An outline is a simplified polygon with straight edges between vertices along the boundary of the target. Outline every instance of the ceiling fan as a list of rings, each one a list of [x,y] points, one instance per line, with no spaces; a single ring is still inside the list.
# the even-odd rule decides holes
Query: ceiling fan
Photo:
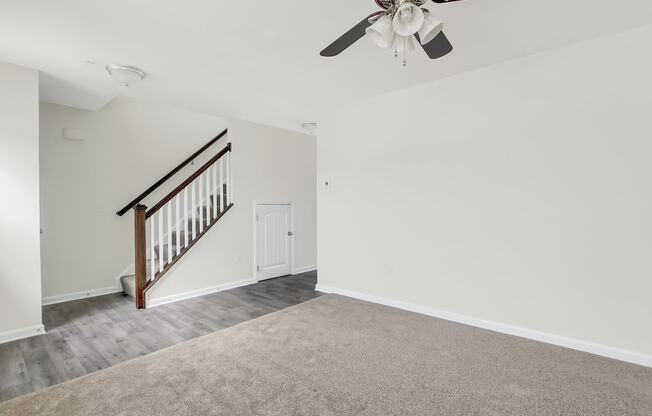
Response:
[[[429,0],[374,0],[382,10],[372,13],[320,52],[320,56],[329,57],[337,56],[365,35],[377,46],[393,50],[395,55],[403,53],[403,65],[406,65],[405,53],[415,48],[415,39],[431,59],[437,59],[451,52],[453,47],[443,32],[443,23],[434,18],[429,10],[420,7]],[[431,0],[438,4],[455,2],[461,0]]]

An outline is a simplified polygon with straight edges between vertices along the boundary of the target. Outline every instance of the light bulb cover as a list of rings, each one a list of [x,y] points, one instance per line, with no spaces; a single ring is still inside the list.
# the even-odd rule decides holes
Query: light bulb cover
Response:
[[[433,17],[433,16],[428,10],[424,9],[423,11],[424,15],[424,21],[422,26],[418,32],[420,41],[423,46],[433,40],[437,35],[442,32],[444,24],[440,21]]]
[[[411,51],[415,49],[415,45],[414,40],[412,36],[403,36],[395,35],[392,42],[391,47],[393,51],[400,53],[407,52]]]
[[[392,20],[389,16],[383,14],[379,19],[366,29],[366,34],[369,39],[377,46],[381,48],[388,48],[391,44],[393,39],[394,33],[393,25]]]
[[[418,32],[424,22],[425,17],[423,11],[413,3],[409,1],[405,1],[397,9],[393,19],[393,28],[397,35],[402,36],[411,36]]]

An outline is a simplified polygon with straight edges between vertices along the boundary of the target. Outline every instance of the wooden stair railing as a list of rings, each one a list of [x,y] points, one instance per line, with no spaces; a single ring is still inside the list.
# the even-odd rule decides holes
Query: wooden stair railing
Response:
[[[135,283],[136,307],[143,310],[146,306],[146,294],[203,235],[233,207],[230,167],[231,142],[224,148],[150,209],[141,204],[134,207],[135,213]]]
[[[222,138],[227,135],[229,129],[225,129],[218,135],[200,148],[181,163],[161,178],[146,190],[120,210],[115,213],[119,216],[123,216],[131,209],[135,207],[149,195],[164,183],[166,182],[205,151]]]

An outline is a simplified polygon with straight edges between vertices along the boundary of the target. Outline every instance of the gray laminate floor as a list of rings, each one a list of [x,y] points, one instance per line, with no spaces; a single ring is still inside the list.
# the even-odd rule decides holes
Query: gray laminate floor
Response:
[[[110,295],[47,306],[43,308],[43,318],[47,334],[0,345],[0,402],[41,389],[189,340],[311,299],[320,295],[315,289],[317,271],[293,276],[279,278],[239,288],[169,304],[141,311],[135,309],[133,299],[120,294]]]

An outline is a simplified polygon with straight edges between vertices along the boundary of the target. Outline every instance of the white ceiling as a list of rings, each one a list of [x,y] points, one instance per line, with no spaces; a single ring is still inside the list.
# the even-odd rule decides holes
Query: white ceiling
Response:
[[[196,111],[252,120],[297,129],[300,122],[317,120],[331,108],[359,99],[579,41],[652,23],[652,0],[473,0],[441,5],[428,3],[429,9],[446,23],[445,31],[455,47],[453,53],[439,60],[429,61],[420,49],[410,54],[407,68],[403,68],[389,51],[377,49],[364,38],[337,58],[323,58],[318,54],[325,46],[377,8],[372,0],[278,0],[274,1],[212,0],[56,0],[0,0],[0,60],[41,70],[42,100],[89,109],[98,109],[117,95],[123,94],[157,101]],[[127,88],[119,86],[107,76],[103,67],[108,63],[132,64],[143,68],[149,75],[141,84]],[[433,96],[433,112],[438,103]],[[96,64],[83,63],[88,58]]]

